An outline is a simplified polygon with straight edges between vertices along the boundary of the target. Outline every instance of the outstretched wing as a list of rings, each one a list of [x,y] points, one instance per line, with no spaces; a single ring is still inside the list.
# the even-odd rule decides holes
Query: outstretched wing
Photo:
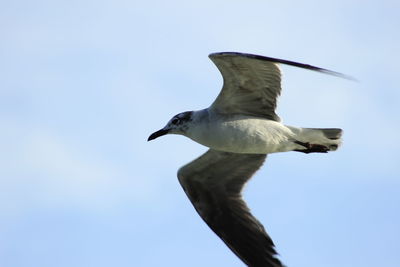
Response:
[[[263,60],[246,54],[232,53],[216,53],[209,56],[211,60],[215,63],[222,75],[224,83],[222,90],[212,105],[210,107],[220,113],[229,114],[241,114],[254,116],[279,121],[279,117],[275,114],[276,102],[277,98],[280,94],[281,90],[281,73],[276,63],[267,60]]]
[[[223,152],[210,149],[204,154],[192,162],[182,167],[178,172],[178,178],[184,190],[199,214],[208,225],[243,262],[250,266],[277,267],[283,267],[281,263],[276,257],[276,253],[273,242],[266,232],[261,223],[251,214],[249,209],[241,197],[241,191],[243,186],[260,167],[266,158],[266,154],[242,154]]]
[[[255,55],[231,52],[209,54],[210,58],[215,64],[221,73],[224,81],[223,88],[211,107],[213,109],[220,113],[227,114],[241,114],[265,118],[271,120],[280,121],[275,112],[278,97],[281,91],[281,75],[278,64],[284,64],[316,71],[349,79],[353,79],[340,73],[309,65],[286,60]]]

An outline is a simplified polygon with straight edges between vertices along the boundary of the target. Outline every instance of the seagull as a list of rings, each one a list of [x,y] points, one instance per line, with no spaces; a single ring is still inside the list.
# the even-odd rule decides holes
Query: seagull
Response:
[[[275,112],[278,97],[281,91],[281,73],[278,64],[284,64],[350,79],[351,77],[329,70],[302,63],[250,54],[231,52],[212,53],[208,56],[218,68],[223,78],[223,88],[211,106],[205,109],[180,113],[176,115],[160,130],[150,135],[148,141],[167,134],[176,134],[185,136],[209,148],[203,155],[179,169],[177,176],[182,187],[198,213],[207,224],[246,265],[257,267],[283,267],[272,240],[266,232],[263,226],[252,214],[243,199],[241,192],[245,184],[262,165],[269,153],[293,151],[307,153],[324,153],[336,150],[341,143],[342,130],[338,128],[303,128],[284,125]]]

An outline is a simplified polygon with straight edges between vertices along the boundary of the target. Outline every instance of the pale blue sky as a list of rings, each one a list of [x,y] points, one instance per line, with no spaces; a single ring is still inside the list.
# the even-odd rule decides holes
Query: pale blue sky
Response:
[[[245,189],[245,197],[253,212],[263,223],[275,242],[283,262],[289,267],[400,267],[400,181],[399,158],[400,106],[399,69],[400,25],[398,1],[196,1],[40,1],[15,0],[3,2],[0,14],[0,267],[175,266],[244,266],[201,220],[186,197],[176,178],[177,169],[207,149],[181,136],[167,136],[147,144],[148,135],[163,126],[171,116],[182,111],[206,108],[219,92],[222,80],[216,68],[207,57],[210,52],[233,51],[253,53],[303,62],[345,73],[358,78],[358,83],[284,66],[284,90],[279,102],[278,113],[287,124],[308,127],[340,127],[344,129],[344,145],[338,152],[322,155],[304,155],[297,153],[273,154]]]

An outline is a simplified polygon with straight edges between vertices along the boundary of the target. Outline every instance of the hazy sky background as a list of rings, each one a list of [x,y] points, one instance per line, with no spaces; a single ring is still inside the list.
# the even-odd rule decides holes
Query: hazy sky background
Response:
[[[15,0],[2,2],[0,16],[0,267],[178,266],[244,266],[200,219],[178,183],[176,172],[179,167],[200,155],[207,149],[181,136],[169,136],[146,143],[149,134],[162,127],[175,113],[207,107],[217,95],[222,85],[220,74],[207,56],[210,52],[233,51],[253,53],[303,62],[345,73],[358,78],[358,83],[290,67],[284,67],[284,90],[279,102],[278,113],[288,125],[311,127],[340,127],[344,129],[344,145],[336,153],[304,155],[299,153],[270,154],[265,165],[246,187],[245,197],[253,212],[265,226],[275,243],[283,261],[289,267],[400,267],[400,159],[400,90],[399,86],[400,38],[399,1],[118,1],[40,1]]]

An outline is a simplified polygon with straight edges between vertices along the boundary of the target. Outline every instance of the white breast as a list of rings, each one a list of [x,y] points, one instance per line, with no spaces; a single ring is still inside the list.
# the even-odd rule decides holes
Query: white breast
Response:
[[[218,150],[239,153],[253,153],[266,154],[276,152],[288,151],[293,149],[288,147],[290,140],[294,135],[290,129],[278,122],[257,118],[245,116],[231,116],[229,117],[214,117],[209,120],[205,120],[195,125],[188,131],[187,136],[193,140],[208,147]]]

